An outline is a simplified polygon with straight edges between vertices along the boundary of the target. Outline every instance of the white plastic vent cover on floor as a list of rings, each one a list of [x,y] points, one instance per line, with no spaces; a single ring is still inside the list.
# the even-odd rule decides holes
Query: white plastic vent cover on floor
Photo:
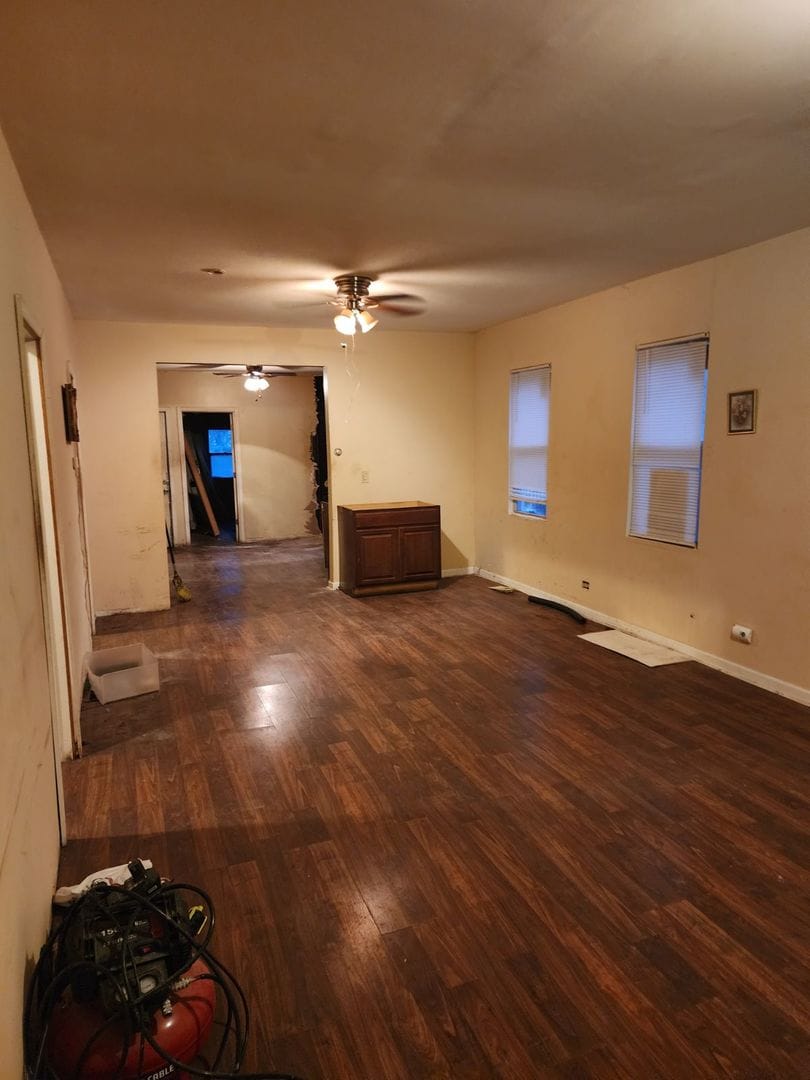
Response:
[[[650,667],[660,666],[688,661],[690,658],[665,647],[627,634],[616,630],[610,630],[578,635],[581,639],[628,657]]]

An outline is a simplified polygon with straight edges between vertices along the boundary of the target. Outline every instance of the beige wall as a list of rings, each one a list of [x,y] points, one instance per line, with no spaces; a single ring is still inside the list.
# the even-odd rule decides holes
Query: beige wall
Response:
[[[161,371],[158,375],[159,405],[167,410],[170,457],[181,461],[182,449],[179,436],[178,410],[197,409],[233,411],[235,434],[238,439],[235,458],[241,495],[240,540],[247,541],[301,537],[318,530],[314,518],[314,475],[310,452],[310,436],[316,425],[314,384],[312,375],[274,378],[260,397],[244,390],[242,378],[225,378],[204,372]],[[176,497],[186,497],[182,489]]]
[[[81,695],[81,662],[91,637],[86,603],[73,449],[64,442],[59,386],[74,369],[71,314],[0,133],[0,459],[3,463],[3,495],[0,505],[0,650],[3,659],[0,695],[0,958],[0,1078],[17,1078],[22,1074],[21,1013],[25,972],[35,959],[46,934],[58,857],[58,833],[47,669],[14,303],[14,294],[20,294],[43,339],[46,406],[51,434],[56,516],[65,585],[70,656],[74,680],[74,704]]]
[[[481,332],[476,341],[476,537],[478,566],[802,688],[810,685],[810,232],[806,230],[617,288]],[[699,547],[690,550],[625,536],[635,345],[707,330],[711,336]],[[552,381],[548,520],[529,520],[507,513],[508,384],[510,368],[551,363]],[[726,435],[727,392],[752,388],[759,389],[759,428],[754,435]],[[754,642],[750,647],[729,640],[735,621],[755,628]],[[590,580],[590,591],[582,591],[581,579]]]
[[[268,330],[261,328],[87,322],[77,322],[85,409],[82,432],[87,496],[87,521],[96,612],[162,608],[169,604],[160,473],[156,363],[286,364],[324,367],[331,443],[330,486],[332,508],[345,502],[419,499],[441,503],[444,568],[463,568],[473,563],[473,408],[471,335],[376,331],[358,341],[355,352],[343,351],[335,331]]]

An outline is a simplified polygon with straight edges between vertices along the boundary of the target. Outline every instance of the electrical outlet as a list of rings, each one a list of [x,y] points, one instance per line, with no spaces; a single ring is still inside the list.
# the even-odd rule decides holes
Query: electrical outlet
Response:
[[[363,484],[368,484],[370,475],[368,470],[362,470],[360,476],[360,482]]]
[[[587,580],[582,579],[581,583],[581,587],[586,590],[589,590],[590,586],[590,582]]]
[[[746,644],[751,644],[753,637],[753,630],[750,628],[736,623],[731,630],[731,635],[732,639]]]

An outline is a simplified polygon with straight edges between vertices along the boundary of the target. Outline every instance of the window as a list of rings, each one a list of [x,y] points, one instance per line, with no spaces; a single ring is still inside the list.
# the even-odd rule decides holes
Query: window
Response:
[[[636,361],[631,459],[630,502],[628,531],[630,535],[690,547],[697,547],[702,451],[705,422],[708,338],[702,337],[677,342],[641,347],[637,350]]]
[[[547,469],[551,367],[548,365],[511,372],[510,391],[509,466],[509,494],[511,511],[518,514],[545,518],[547,513]]]
[[[233,478],[232,433],[230,429],[208,429],[208,446],[211,464],[211,478]]]

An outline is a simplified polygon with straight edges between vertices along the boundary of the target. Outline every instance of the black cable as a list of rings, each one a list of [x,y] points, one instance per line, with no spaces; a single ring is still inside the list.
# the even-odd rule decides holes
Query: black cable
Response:
[[[109,969],[86,959],[65,965],[59,962],[65,939],[73,922],[85,907],[95,907],[100,915],[120,928],[122,927],[114,912],[100,903],[100,889],[95,887],[77,901],[60,922],[52,928],[42,949],[27,991],[23,1019],[24,1059],[28,1076],[39,1080],[50,1024],[50,1016],[56,1002],[66,990],[72,974],[88,969],[113,982],[119,999],[126,1003],[126,994]],[[83,1050],[74,1074],[80,1070],[94,1042],[114,1020],[123,1020],[122,1051],[115,1075],[120,1076],[125,1065],[132,1030],[129,1013],[124,1010],[104,1022],[91,1037]],[[41,1028],[36,1053],[33,1048],[33,1026],[35,998],[37,1007],[36,1012]],[[49,1076],[56,1075],[46,1061]]]
[[[142,1034],[141,1033],[140,1046],[137,1071],[139,1076],[143,1073],[143,1066],[146,1044]]]
[[[70,975],[80,970],[89,968],[100,974],[102,978],[109,978],[120,993],[120,985],[111,971],[92,961],[86,960],[73,963],[60,970],[49,983],[43,996],[43,1006],[40,1011],[44,1012],[46,1002],[50,1007],[48,1014],[48,1018],[53,1007],[70,982]],[[46,1021],[41,1037],[33,1074],[33,1080],[39,1080],[39,1071],[48,1035],[49,1025]],[[126,1059],[128,1040],[123,1043],[122,1054],[117,1070],[120,1075]]]
[[[170,987],[172,983],[200,957],[204,957],[212,969],[220,968],[233,984],[240,996],[245,1020],[245,1031],[242,1033],[242,1023],[230,989],[226,982],[220,977],[214,980],[224,994],[228,1007],[228,1023],[235,1026],[235,1040],[237,1049],[234,1059],[234,1071],[240,1069],[246,1046],[249,1011],[246,999],[236,979],[205,947],[212,936],[215,916],[213,903],[207,893],[197,887],[183,883],[173,883],[165,886],[161,891],[162,894],[184,890],[191,892],[203,899],[209,910],[210,923],[205,942],[201,945],[197,944],[193,935],[163,911],[154,901],[144,897],[138,897],[139,902],[157,913],[191,943],[196,950],[196,954],[188,964],[170,976],[162,986]],[[230,1032],[226,1026],[216,1058],[216,1066],[221,1060]],[[134,958],[127,942],[128,950],[135,969]],[[153,990],[148,993],[150,997],[157,991]]]
[[[137,1007],[164,992],[169,992],[177,979],[201,957],[211,937],[212,925],[202,944],[196,943],[196,935],[186,935],[192,945],[190,957],[177,969],[167,975],[163,982],[134,998],[130,997],[133,1007]],[[132,985],[138,985],[137,959],[134,955],[133,948],[134,924],[138,914],[137,908],[131,915],[125,929],[118,920],[112,919],[122,931],[122,948],[126,950],[132,963]],[[165,924],[181,932],[185,929],[180,924],[155,904],[153,904],[153,909],[161,918]],[[125,984],[127,986],[126,967],[126,955],[122,954],[122,967]],[[149,943],[160,944],[154,937],[149,939]],[[137,898],[140,903],[144,898],[140,897]]]
[[[219,1066],[226,1046],[232,1020],[233,1011],[230,999],[226,998],[228,1006],[228,1011],[226,1019],[223,1024],[223,1034],[218,1051],[213,1063],[213,1069],[216,1070]],[[219,985],[219,979],[211,972],[198,975],[193,978],[192,982],[207,980],[215,981],[215,985]]]
[[[209,970],[208,974],[196,976],[191,980],[208,979],[221,989],[225,997],[227,1005],[227,1017],[214,1064],[215,1070],[221,1062],[234,1021],[237,1027],[236,1033],[237,1047],[241,1033],[237,1010],[230,989],[222,978]],[[180,975],[191,967],[198,957],[204,956],[209,963],[216,963],[205,948],[212,935],[214,918],[213,905],[209,897],[196,887],[180,884],[165,888],[164,893],[185,889],[203,898],[208,906],[210,923],[206,938],[202,945],[197,945],[197,955],[187,964],[170,975],[162,986],[170,989]],[[147,905],[155,908],[167,924],[171,925],[185,936],[191,938],[195,937],[171,917],[163,912],[153,900],[147,900]],[[129,940],[124,938],[133,966],[133,972],[137,978],[136,963]],[[235,1070],[241,1066],[242,1051],[239,1047],[234,1063]],[[142,1022],[140,1030],[142,1046],[148,1021],[141,1018]],[[164,1059],[168,1060],[166,1051],[152,1043],[153,1047]],[[149,998],[158,992],[154,989],[149,992]],[[134,912],[130,922],[130,927],[135,917]],[[135,1003],[140,1005],[143,996]]]
[[[239,1071],[245,1053],[249,1030],[249,1007],[244,992],[233,974],[205,948],[199,946],[199,953],[213,969],[225,977],[233,986],[239,997],[244,1019],[244,1032],[241,1025],[238,1008],[233,1010],[236,1029],[237,1052],[234,1061],[234,1071],[222,1075],[230,1077]],[[138,896],[138,902],[155,912],[174,926],[179,933],[196,946],[193,935],[182,926],[165,914],[153,901],[146,897]],[[213,904],[208,894],[198,887],[184,883],[171,883],[165,887],[165,892],[183,890],[192,892],[201,897],[213,913]],[[109,890],[132,896],[131,891],[119,886],[108,886]],[[220,985],[230,1005],[232,1001],[229,989],[222,981]],[[211,939],[209,934],[206,940]]]
[[[23,1010],[23,1038],[24,1060],[27,1068],[31,1055],[31,1017],[35,992],[43,985],[46,973],[52,977],[53,965],[53,951],[58,942],[63,938],[77,912],[71,908],[61,922],[52,928],[40,952],[37,964],[30,980]],[[34,1080],[38,1080],[37,1076],[46,1039],[48,1025],[46,1024],[41,1038],[33,1075]]]
[[[97,908],[99,915],[121,926],[110,911],[101,904],[97,888],[87,893],[68,910],[63,919],[52,928],[42,949],[26,995],[23,1020],[24,1061],[28,1075],[37,1080],[41,1077],[41,1068],[50,1025],[50,1016],[56,1001],[67,988],[70,974],[87,968],[113,981],[121,997],[121,988],[108,968],[86,960],[67,965],[59,963],[65,940],[73,922],[85,907]],[[115,1074],[120,1076],[124,1068],[131,1031],[128,1015],[121,1013],[126,1025],[122,1037],[122,1053]],[[32,1065],[32,1026],[35,996],[37,1000],[37,1012],[41,1027],[36,1055]],[[82,1061],[100,1033],[98,1029],[91,1037],[82,1053]],[[56,1076],[52,1068],[45,1062],[49,1076]],[[105,1021],[103,1029],[112,1021]]]
[[[81,1071],[96,1040],[116,1021],[123,1022],[122,1051],[115,1075],[121,1077],[133,1037],[140,1034],[139,1074],[141,1069],[147,1042],[165,1062],[191,1075],[214,1080],[298,1080],[293,1074],[276,1072],[241,1073],[249,1035],[250,1013],[247,999],[235,975],[208,950],[216,919],[213,901],[203,889],[186,883],[161,883],[149,897],[133,889],[104,883],[93,887],[75,902],[60,923],[52,929],[43,947],[26,995],[24,1011],[24,1050],[27,1074],[33,1080],[47,1080],[40,1070],[48,1036],[51,1013],[77,971],[89,969],[111,980],[122,1007],[104,1021],[88,1040],[73,1071],[74,1080],[80,1080]],[[212,981],[223,997],[228,1009],[212,1070],[199,1068],[174,1058],[150,1033],[155,996],[165,991],[169,995],[181,976],[200,959],[209,969],[192,977],[185,985],[201,980]],[[135,922],[144,909],[158,916],[167,930],[171,928],[191,946],[179,969],[169,973],[163,982],[141,994],[135,945],[163,945],[154,934],[136,942]],[[67,935],[75,919],[88,907],[114,926],[121,934],[121,982],[103,965],[87,960],[64,963]],[[207,911],[206,932],[202,941],[157,903],[171,893],[190,892],[203,901]],[[135,906],[124,922],[105,900],[112,893],[123,895]],[[220,1067],[230,1037],[234,1037],[233,1068],[228,1072]],[[32,1062],[33,1046],[33,1019],[38,1021],[36,1061]],[[52,1066],[45,1061],[48,1077],[57,1078]]]
[[[529,595],[528,602],[548,607],[559,611],[567,615],[579,624],[585,624],[587,619],[571,607],[549,599]]]
[[[159,1044],[144,1027],[142,1033],[155,1051],[163,1057],[166,1062],[194,1076],[198,1076],[210,1080],[300,1080],[292,1074],[271,1072],[265,1072],[257,1074],[249,1074],[238,1072],[222,1072],[200,1069],[185,1063],[174,1057]]]
[[[119,1022],[123,1018],[120,1014],[120,1012],[116,1012],[101,1024],[87,1041],[73,1071],[72,1080],[81,1080],[82,1071],[97,1039],[113,1024]],[[125,1030],[123,1035],[124,1061],[125,1063],[128,1046],[128,1041]],[[122,1065],[119,1061],[118,1071],[121,1071]]]
[[[121,1049],[114,1076],[110,1080],[121,1077],[125,1068],[132,1036],[132,1028],[129,1017],[124,1009],[121,1015],[115,1014],[108,1021],[101,1025],[86,1043],[74,1069],[72,1080],[81,1080],[82,1072],[91,1052],[95,1042],[106,1029],[114,1022],[123,1022],[121,1034]]]

